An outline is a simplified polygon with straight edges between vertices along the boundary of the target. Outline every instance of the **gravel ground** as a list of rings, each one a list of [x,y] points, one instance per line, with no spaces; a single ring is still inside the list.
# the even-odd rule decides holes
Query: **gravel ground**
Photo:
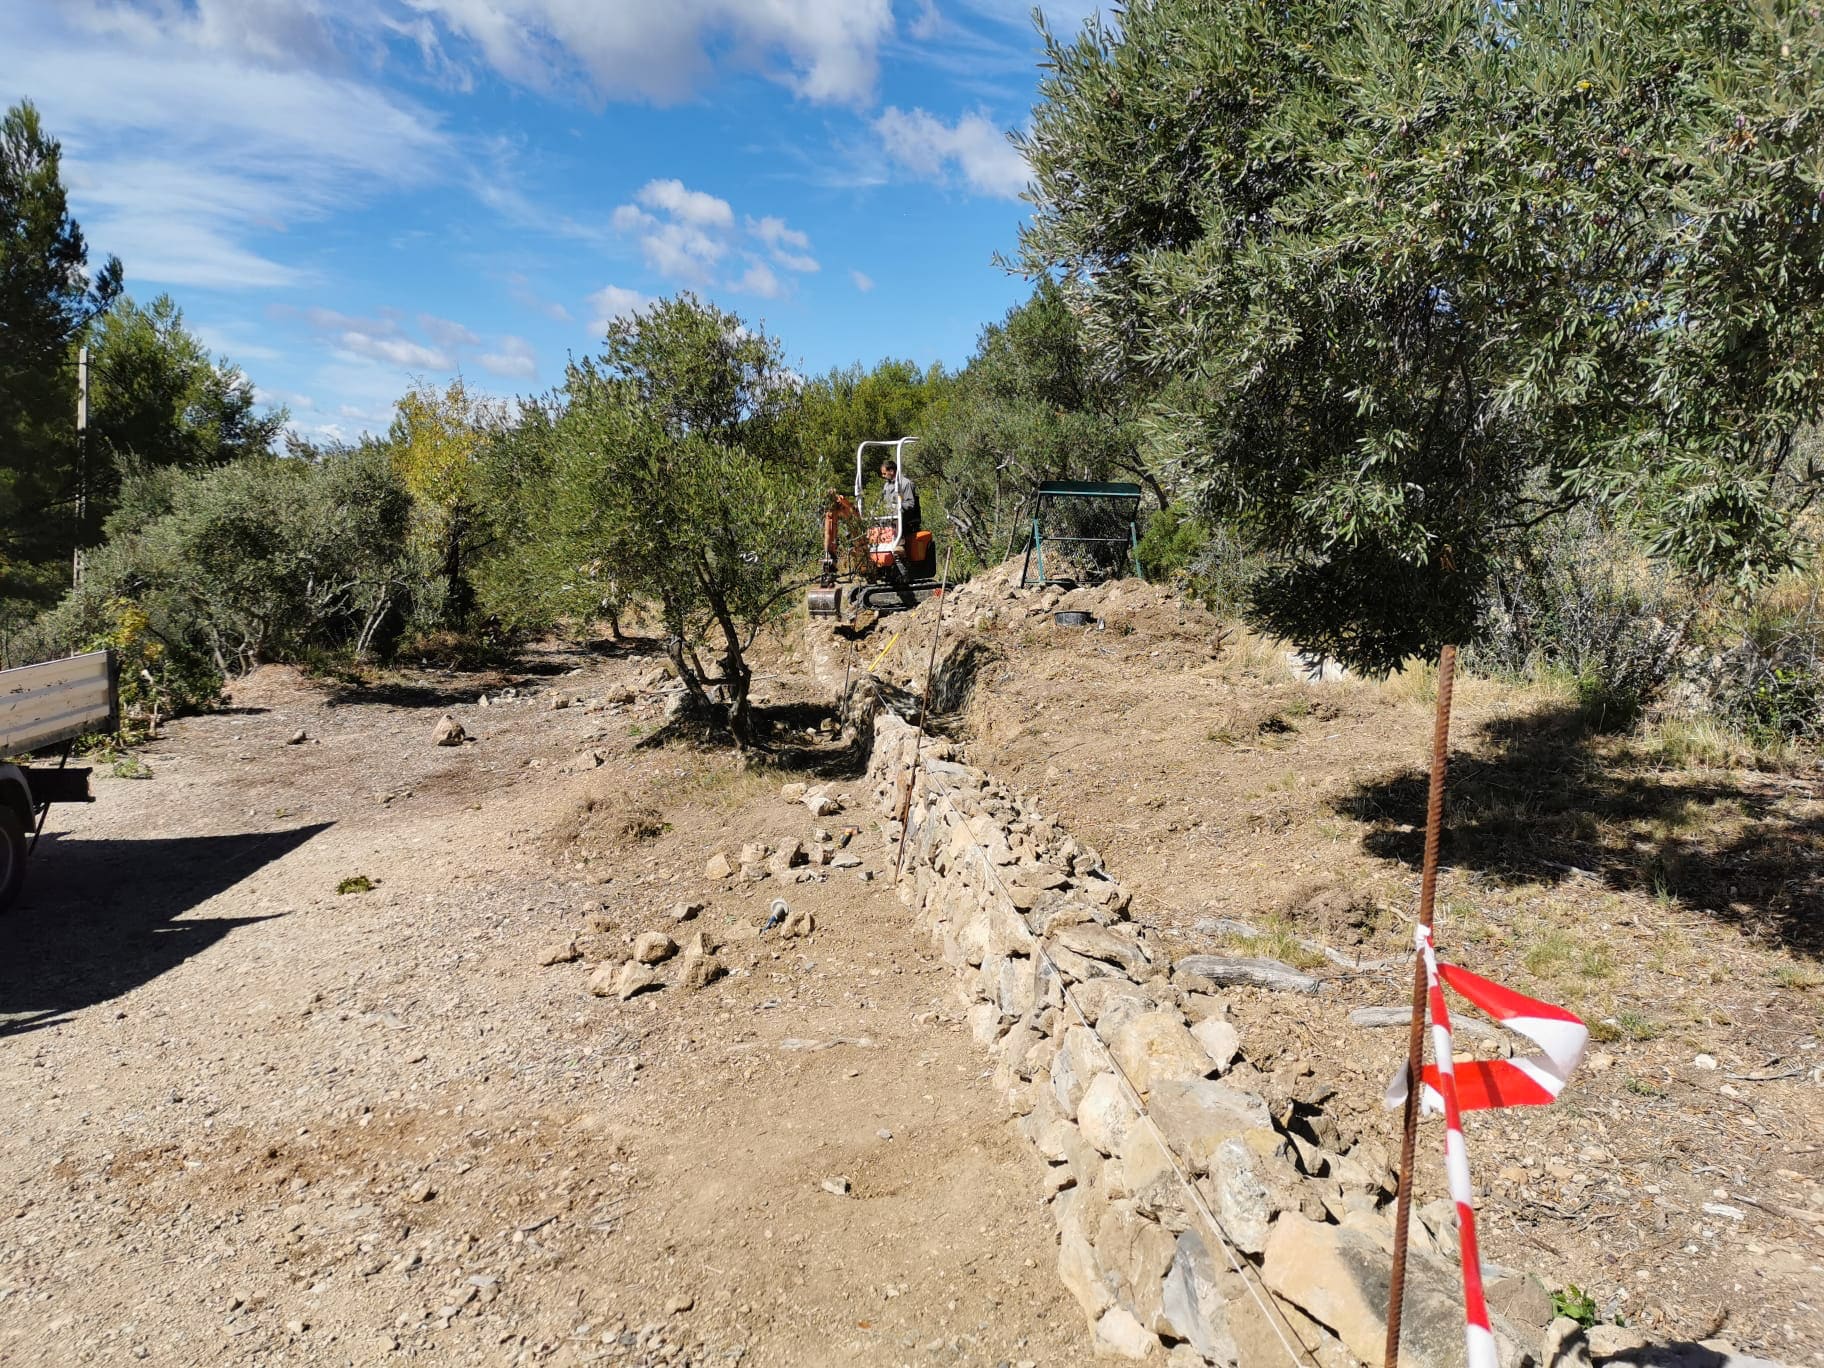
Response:
[[[21,904],[0,925],[0,1360],[11,1363],[448,1363],[1067,1364],[1089,1357],[1081,1320],[1054,1277],[1055,1241],[1041,1202],[1040,1165],[1004,1124],[945,977],[888,886],[891,853],[868,821],[848,844],[863,864],[796,883],[707,880],[707,856],[840,825],[779,797],[782,773],[738,771],[725,755],[650,741],[662,718],[650,656],[539,655],[516,676],[411,675],[384,687],[327,686],[268,669],[241,684],[230,712],[181,721],[140,754],[150,779],[98,777],[93,806],[54,810]],[[730,975],[699,992],[672,986],[625,1002],[588,992],[592,959],[651,929],[708,933]],[[784,942],[757,929],[780,894],[817,919],[813,936]],[[445,711],[474,738],[459,748],[429,744]],[[586,958],[540,967],[575,936]],[[672,925],[678,901],[706,904],[693,923]]]

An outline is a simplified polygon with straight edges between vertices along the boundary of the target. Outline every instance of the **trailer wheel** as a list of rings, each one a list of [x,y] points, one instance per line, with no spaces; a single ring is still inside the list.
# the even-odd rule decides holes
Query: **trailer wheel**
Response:
[[[24,827],[18,815],[9,804],[0,801],[0,913],[9,910],[18,895],[24,881],[27,845]]]

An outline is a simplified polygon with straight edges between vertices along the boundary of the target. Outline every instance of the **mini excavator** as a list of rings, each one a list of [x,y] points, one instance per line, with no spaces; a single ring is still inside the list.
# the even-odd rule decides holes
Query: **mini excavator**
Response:
[[[823,517],[824,549],[819,585],[809,592],[810,615],[852,623],[864,612],[882,614],[912,609],[939,592],[934,534],[922,529],[905,536],[902,511],[868,518],[864,511],[865,456],[870,448],[889,448],[901,474],[905,474],[904,448],[917,439],[909,437],[892,440],[863,441],[856,449],[853,495],[832,491]]]

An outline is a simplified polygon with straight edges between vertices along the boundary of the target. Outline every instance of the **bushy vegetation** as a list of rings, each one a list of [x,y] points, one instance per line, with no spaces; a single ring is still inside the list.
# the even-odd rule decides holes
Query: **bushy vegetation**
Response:
[[[1375,672],[1476,636],[1493,581],[1542,523],[1581,505],[1607,510],[1647,552],[1693,584],[1749,592],[1807,553],[1796,511],[1816,495],[1821,469],[1800,450],[1824,403],[1824,234],[1816,169],[1824,111],[1824,31],[1800,8],[1721,6],[1691,0],[1643,8],[1616,0],[1402,3],[1300,0],[1268,7],[1140,0],[1068,40],[1050,40],[1039,102],[1021,145],[1033,169],[1035,212],[1022,240],[1026,267],[1064,278],[1100,371],[1144,399],[1153,445],[1174,458],[1212,522],[1234,520],[1270,559],[1251,596],[1258,621],[1306,648]]]
[[[1146,0],[1050,49],[1026,149],[1037,179],[1037,212],[1021,243],[1034,294],[983,332],[960,370],[895,358],[804,377],[763,328],[685,293],[618,321],[551,393],[508,400],[422,380],[399,398],[390,430],[347,446],[301,442],[229,359],[210,357],[167,296],[136,305],[114,259],[95,271],[62,196],[58,148],[23,104],[0,127],[0,651],[7,665],[106,644],[121,653],[128,710],[145,719],[209,705],[232,677],[268,660],[360,669],[394,660],[499,655],[529,634],[657,631],[691,711],[746,746],[755,636],[789,615],[816,567],[819,514],[830,490],[849,490],[858,441],[905,436],[925,518],[966,575],[1024,549],[1034,486],[1055,479],[1136,481],[1146,493],[1139,560],[1150,577],[1309,651],[1379,673],[1454,639],[1472,669],[1568,686],[1599,728],[1683,715],[1691,755],[1740,757],[1824,742],[1824,577],[1801,568],[1816,547],[1824,372],[1824,238],[1809,170],[1824,122],[1824,38],[1766,13],[1677,4],[1637,21],[1615,0],[1563,4],[1370,6],[1303,0],[1269,14],[1184,0]],[[77,347],[92,351],[91,431],[85,454],[68,424]]]

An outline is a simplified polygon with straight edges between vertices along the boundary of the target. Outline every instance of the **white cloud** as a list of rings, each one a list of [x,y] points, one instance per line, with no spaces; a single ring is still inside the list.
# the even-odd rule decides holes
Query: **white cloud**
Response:
[[[716,55],[726,54],[736,65],[760,68],[804,98],[818,102],[861,103],[872,94],[877,74],[878,50],[894,29],[890,0],[664,0],[650,5],[614,0],[408,0],[412,8],[435,18],[443,29],[473,45],[489,65],[512,82],[543,89],[581,84],[605,99],[674,103],[699,92],[714,73]]]
[[[908,111],[889,106],[874,122],[874,129],[890,159],[922,179],[947,183],[955,173],[977,192],[1007,198],[1017,198],[1029,180],[1029,167],[1001,129],[981,113],[963,114],[953,126],[920,108]]]
[[[531,343],[518,336],[508,335],[501,337],[498,350],[479,356],[478,361],[482,368],[491,374],[505,378],[529,379],[535,376],[537,367],[536,353]]]
[[[270,0],[264,5],[236,6],[205,0],[194,9],[162,9],[154,13],[123,7],[8,5],[6,39],[0,46],[0,88],[30,92],[65,145],[65,170],[76,211],[95,253],[119,252],[132,280],[216,288],[266,288],[299,284],[308,272],[272,259],[253,240],[374,197],[374,186],[411,187],[439,177],[448,167],[452,146],[433,115],[404,98],[308,63],[309,56],[329,53],[329,29],[313,0]],[[282,64],[263,65],[259,53],[282,53]]]
[[[748,218],[745,223],[748,233],[766,245],[774,262],[788,270],[801,273],[812,273],[820,270],[820,263],[809,254],[810,240],[806,233],[789,227],[782,218],[767,216],[759,219]]]
[[[744,217],[743,233],[736,230],[734,210],[725,199],[687,187],[676,178],[650,181],[635,194],[636,203],[621,204],[611,213],[610,222],[619,233],[636,239],[647,266],[663,279],[705,288],[719,281],[740,292],[776,299],[788,289],[778,270],[801,274],[820,271],[820,263],[810,253],[810,237],[778,216]]]
[[[631,289],[614,285],[607,285],[587,297],[587,303],[591,311],[591,327],[597,335],[604,335],[613,321],[631,316],[651,306],[656,300],[652,297]]]
[[[680,180],[674,178],[649,181],[637,194],[638,201],[649,208],[661,211],[674,219],[708,229],[723,229],[733,226],[733,211],[728,202],[707,193],[686,188]]]
[[[943,30],[945,21],[933,0],[921,0],[919,12],[913,17],[908,27],[909,37],[919,41],[928,41],[938,36]]]
[[[851,269],[849,273],[851,281],[859,292],[866,293],[871,292],[875,286],[875,282],[871,277],[857,269]]]
[[[406,369],[425,371],[453,369],[452,360],[449,354],[399,336],[349,329],[336,336],[336,342],[339,347],[354,354]]]
[[[334,353],[344,361],[367,360],[415,373],[452,373],[460,369],[462,350],[479,345],[480,338],[470,329],[459,323],[424,314],[418,315],[419,336],[412,335],[393,312],[383,311],[370,318],[346,314],[323,308],[305,310],[304,320],[329,338]]]
[[[776,298],[783,292],[783,287],[776,273],[765,263],[758,260],[751,262],[746,272],[737,280],[733,282],[733,288],[738,291],[769,299]]]

